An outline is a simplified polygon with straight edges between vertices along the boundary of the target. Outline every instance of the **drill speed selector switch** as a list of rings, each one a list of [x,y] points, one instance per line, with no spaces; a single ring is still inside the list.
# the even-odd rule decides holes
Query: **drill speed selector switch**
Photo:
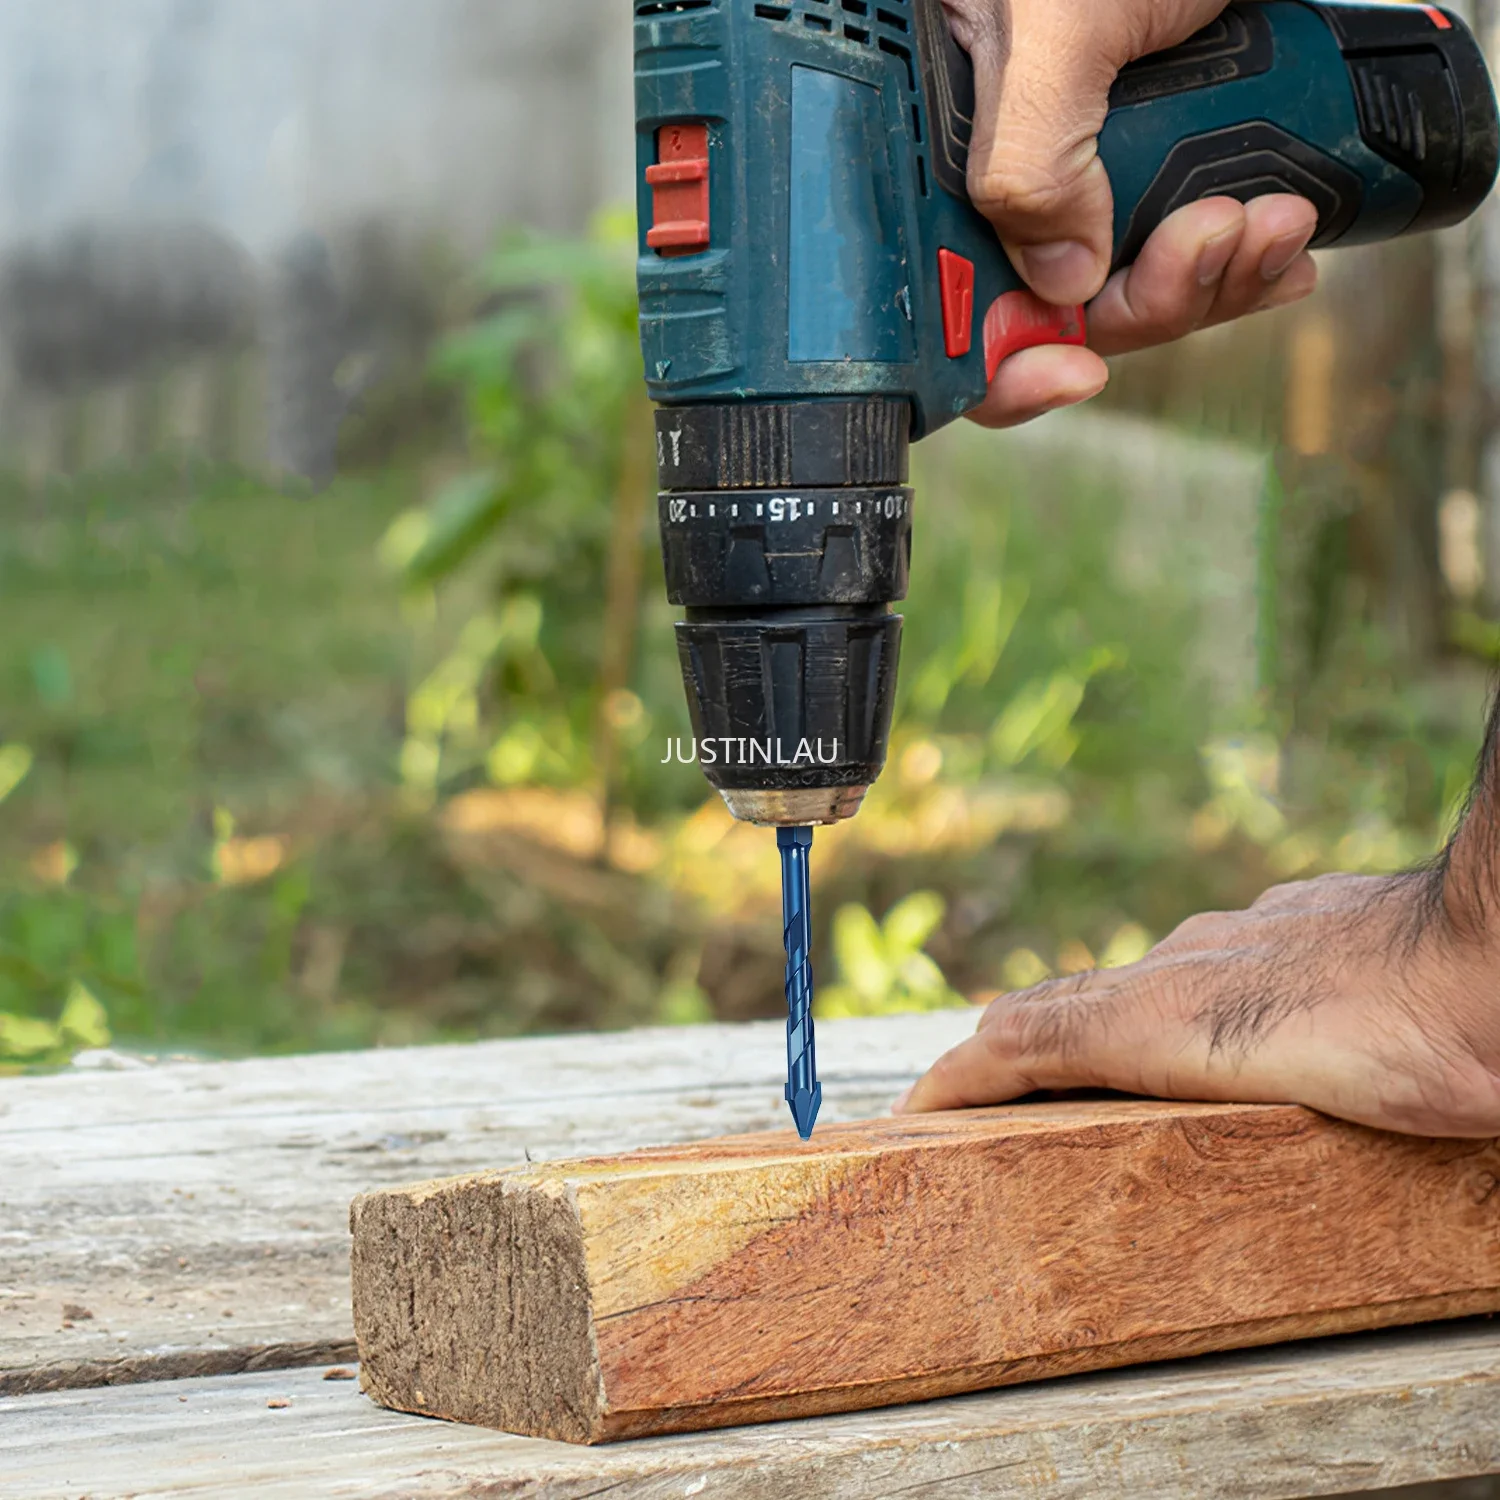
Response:
[[[634,0],[640,240],[638,274],[644,371],[658,411],[661,533],[687,699],[698,740],[732,740],[752,751],[704,769],[738,819],[795,830],[852,817],[884,766],[895,695],[914,521],[907,448],[977,406],[1006,356],[1037,344],[1086,341],[1085,309],[1048,307],[1028,291],[966,192],[975,95],[972,65],[950,33],[940,0]],[[1128,265],[1167,215],[1205,197],[1298,193],[1318,208],[1317,248],[1365,244],[1461,222],[1489,195],[1500,154],[1495,100],[1480,48],[1458,17],[1436,6],[1263,0],[1235,4],[1183,45],[1132,64],[1117,78],[1099,148],[1113,187],[1115,263]],[[794,1069],[799,1098],[814,1099],[806,903],[789,902],[788,944],[797,939]],[[798,840],[792,867],[805,883],[808,847]]]

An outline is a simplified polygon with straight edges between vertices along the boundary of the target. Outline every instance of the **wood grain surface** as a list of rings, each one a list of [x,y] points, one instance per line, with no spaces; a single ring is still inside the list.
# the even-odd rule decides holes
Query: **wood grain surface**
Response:
[[[783,1119],[784,1026],[769,1023],[227,1063],[171,1062],[124,1071],[73,1071],[50,1077],[0,1079],[0,1395],[326,1362],[354,1356],[348,1268],[348,1203],[360,1191],[419,1178],[776,1127]],[[827,1119],[852,1119],[880,1112],[936,1055],[973,1030],[974,1013],[955,1012],[820,1026]]]
[[[805,1147],[790,1132],[480,1175],[365,1195],[352,1208],[354,1311],[367,1388],[384,1406],[583,1443],[864,1408],[1193,1353],[1500,1309],[1500,1143],[1423,1141],[1373,1132],[1292,1107],[1179,1105],[1124,1101],[1038,1105],[828,1128]]]
[[[394,1414],[371,1405],[351,1382],[326,1383],[317,1369],[43,1394],[0,1402],[0,1492],[9,1500],[122,1500],[127,1497],[282,1500],[579,1500],[607,1494],[611,1500],[1093,1500],[1290,1500],[1446,1480],[1500,1469],[1500,1327],[1486,1322],[1361,1336],[1086,1376],[882,1411],[584,1449]]]

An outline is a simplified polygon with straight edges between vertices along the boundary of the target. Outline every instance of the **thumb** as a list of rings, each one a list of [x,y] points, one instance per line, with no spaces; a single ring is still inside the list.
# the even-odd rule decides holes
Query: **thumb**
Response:
[[[897,1113],[921,1113],[1005,1102],[1037,1090],[1085,1087],[1122,1087],[1120,1060],[1120,1032],[1139,1033],[1144,1029],[1133,1022],[1133,1005],[1115,976],[1122,971],[1109,971],[1049,982],[1021,994],[1002,996],[988,1008],[974,1036],[947,1052],[897,1105]]]
[[[973,32],[967,40],[975,68],[976,109],[968,170],[970,196],[978,209],[993,223],[1016,270],[1042,299],[1064,306],[1087,302],[1099,293],[1108,277],[1112,255],[1113,194],[1098,152],[1098,134],[1107,115],[1109,90],[1123,58],[1109,41],[1080,26],[1076,7],[1051,0],[1011,0],[1007,16],[992,25],[954,28]]]
[[[1046,300],[1064,306],[1089,301],[1100,292],[1109,274],[1113,243],[1113,200],[1108,175],[1098,154],[1098,136],[1108,114],[1110,90],[1120,69],[1131,61],[1183,41],[1225,9],[1226,0],[942,0],[957,40],[973,58],[976,105],[969,163],[969,189],[976,206],[993,222],[1019,274]]]

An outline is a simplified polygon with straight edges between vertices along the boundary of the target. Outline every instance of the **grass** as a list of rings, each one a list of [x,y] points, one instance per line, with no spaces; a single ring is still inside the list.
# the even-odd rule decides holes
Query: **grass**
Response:
[[[253,900],[255,962],[246,964],[245,913],[214,869],[216,848],[293,828],[298,844],[351,821],[390,784],[413,648],[395,587],[376,561],[377,538],[411,489],[409,475],[343,482],[315,500],[231,473],[163,462],[145,471],[99,475],[33,492],[11,485],[0,499],[0,585],[7,625],[0,647],[0,742],[28,748],[31,771],[0,808],[0,862],[7,947],[33,961],[29,980],[12,964],[3,1008],[46,1008],[73,966],[111,988],[117,1027],[152,1039],[222,1037],[231,1047],[264,1044],[299,1030],[273,1001],[285,946],[307,900],[284,873]],[[256,1021],[238,1020],[210,977],[238,972],[260,989],[237,999]],[[164,991],[147,981],[153,958],[172,976]]]
[[[67,838],[84,864],[139,867],[139,876],[179,876],[207,860],[215,806],[254,823],[321,789],[333,798],[387,779],[412,649],[395,588],[378,567],[374,546],[410,481],[344,482],[317,499],[274,491],[238,475],[179,469],[8,495],[0,512],[0,577],[8,623],[0,667],[4,738],[31,746],[37,765],[6,814],[5,856],[51,838]]]

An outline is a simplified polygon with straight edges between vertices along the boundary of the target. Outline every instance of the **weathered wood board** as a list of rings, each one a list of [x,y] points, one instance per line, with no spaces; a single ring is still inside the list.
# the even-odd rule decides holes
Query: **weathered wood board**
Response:
[[[535,1500],[683,1500],[1124,1500],[1299,1500],[1500,1471],[1500,1326],[1482,1322],[1362,1336],[1087,1376],[884,1411],[583,1449],[387,1413],[361,1397],[352,1383],[326,1383],[317,1369],[42,1394],[0,1402],[0,1493],[8,1500],[144,1500],[233,1500],[484,1500],[523,1495]],[[1477,1484],[1443,1500],[1478,1500],[1494,1491]]]
[[[1500,1142],[1423,1141],[1375,1132],[1292,1107],[1108,1102],[1034,1105],[824,1129],[806,1146],[790,1132],[474,1176],[363,1195],[352,1207],[354,1312],[366,1388],[383,1406],[585,1443],[859,1409],[1185,1354],[1500,1310]]]
[[[350,1359],[354,1353],[348,1269],[348,1203],[360,1191],[401,1181],[780,1126],[783,1120],[784,1026],[774,1022],[226,1063],[172,1062],[124,1071],[72,1071],[49,1077],[0,1079],[0,1395]],[[974,1012],[954,1012],[820,1026],[827,1119],[852,1119],[880,1113],[931,1059],[974,1029]],[[64,1317],[70,1306],[93,1316]]]
[[[901,1493],[941,1500],[1138,1500],[1282,1500],[1500,1472],[1500,1328],[1463,1323],[1130,1370],[885,1411],[584,1450],[391,1414],[313,1369],[271,1371],[270,1366],[350,1355],[347,1201],[363,1189],[426,1177],[781,1126],[782,1027],[772,1024],[221,1064],[168,1063],[135,1071],[0,1080],[0,1392],[0,1420],[0,1494],[5,1500],[252,1495],[266,1500],[525,1495],[574,1500],[605,1490],[622,1500],[685,1496],[862,1500]],[[935,1055],[972,1029],[974,1015],[962,1013],[821,1026],[829,1120],[875,1115]],[[81,1390],[70,1387],[261,1364],[265,1372]],[[84,1305],[96,1315],[63,1327],[64,1303]]]

